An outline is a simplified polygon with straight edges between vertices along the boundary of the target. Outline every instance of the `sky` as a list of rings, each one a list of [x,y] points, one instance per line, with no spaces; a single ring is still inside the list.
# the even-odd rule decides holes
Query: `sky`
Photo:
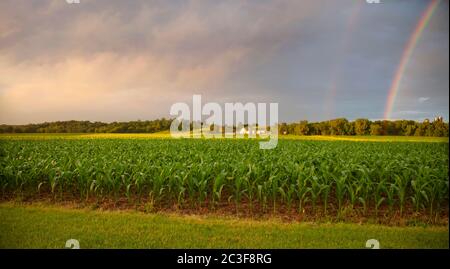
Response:
[[[430,1],[422,0],[380,0],[381,4],[368,4],[366,0],[216,1],[80,0],[80,4],[69,4],[64,0],[1,0],[0,5],[0,124],[23,124],[63,120],[118,121],[143,120],[168,117],[171,105],[177,102],[191,103],[193,94],[202,94],[202,102],[268,102],[277,102],[279,106],[279,121],[291,122],[302,120],[319,121],[342,117],[352,120],[358,118],[382,119],[391,85],[407,43]],[[447,122],[449,115],[449,1],[444,0],[439,3],[418,41],[405,68],[390,118],[420,120],[442,115]]]

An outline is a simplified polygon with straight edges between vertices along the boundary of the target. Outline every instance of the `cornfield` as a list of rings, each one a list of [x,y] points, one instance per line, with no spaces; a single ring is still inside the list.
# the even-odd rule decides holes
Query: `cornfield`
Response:
[[[115,201],[124,200],[137,205],[150,202],[156,207],[175,206],[179,208],[211,208],[231,207],[238,212],[244,208],[251,211],[274,212],[285,210],[305,214],[318,212],[340,216],[344,210],[353,210],[372,215],[387,214],[422,213],[432,217],[448,211],[449,182],[448,177],[448,143],[319,141],[280,140],[275,150],[259,150],[258,141],[243,139],[228,140],[180,139],[65,139],[27,140],[0,140],[0,179],[3,200],[18,196],[35,197],[46,194],[56,200],[77,199],[82,201],[110,199]]]

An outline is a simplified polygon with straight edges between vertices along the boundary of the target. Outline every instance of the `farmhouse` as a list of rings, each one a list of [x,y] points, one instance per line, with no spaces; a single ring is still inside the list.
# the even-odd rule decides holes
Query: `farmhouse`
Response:
[[[239,134],[243,135],[247,134],[245,135],[263,135],[268,134],[270,133],[264,130],[260,130],[250,129],[249,131],[248,127],[243,127],[239,132]]]

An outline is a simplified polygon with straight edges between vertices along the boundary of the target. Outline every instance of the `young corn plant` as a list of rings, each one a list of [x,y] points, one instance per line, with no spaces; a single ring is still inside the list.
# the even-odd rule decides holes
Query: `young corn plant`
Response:
[[[268,178],[268,183],[270,187],[270,197],[272,201],[272,205],[273,213],[277,212],[276,211],[276,204],[277,196],[279,192],[279,180],[277,176],[272,176]]]
[[[378,183],[374,183],[374,188],[373,186],[374,193],[375,213],[376,218],[378,215],[378,210],[385,200],[384,194],[386,193],[386,180],[383,180]]]
[[[220,174],[216,176],[213,184],[212,195],[212,206],[215,207],[219,204],[222,198],[222,192],[225,185],[225,180],[226,174],[225,172],[221,172]]]
[[[309,195],[312,189],[308,186],[308,182],[305,177],[301,176],[299,176],[296,183],[295,188],[296,193],[298,201],[298,212],[303,214],[304,210],[304,204],[308,202],[309,200]]]
[[[335,190],[336,196],[338,203],[338,217],[340,217],[342,212],[343,204],[345,196],[346,190],[346,188],[350,187],[351,189],[351,201],[352,205],[353,205],[356,199],[356,195],[353,189],[350,184],[347,187],[347,176],[344,174],[340,176],[335,178]]]
[[[406,193],[408,185],[408,180],[405,178],[401,177],[398,175],[394,175],[397,193],[398,201],[399,199],[400,212],[400,216],[402,216],[405,204],[406,198]]]
[[[396,200],[395,198],[397,191],[398,193],[398,188],[394,183],[390,183],[390,185],[389,183],[386,189],[387,201],[387,202],[389,209],[389,213],[391,214],[393,213]]]
[[[281,192],[282,192],[284,197],[285,197],[286,202],[288,211],[291,212],[292,206],[295,198],[295,194],[297,189],[295,184],[292,183],[288,186],[287,186],[280,191]],[[286,192],[285,190],[286,188]]]
[[[268,200],[268,194],[270,190],[270,185],[268,181],[266,181],[257,186],[258,199],[262,207],[263,212],[266,212],[267,208]]]
[[[312,207],[313,212],[316,212],[316,206],[318,201],[320,197],[320,194],[322,190],[322,186],[319,181],[319,179],[317,176],[313,176],[310,180],[311,188],[310,192]]]
[[[351,209],[353,210],[357,203],[360,196],[360,191],[361,193],[362,186],[357,183],[359,182],[351,183],[353,182],[348,182],[350,183],[346,184],[346,192],[348,193],[350,205],[351,205]]]

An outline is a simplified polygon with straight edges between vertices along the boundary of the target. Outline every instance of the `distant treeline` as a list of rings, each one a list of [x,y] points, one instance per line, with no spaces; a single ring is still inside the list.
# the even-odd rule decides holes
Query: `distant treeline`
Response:
[[[311,123],[307,121],[301,121],[297,123],[283,123],[279,125],[279,132],[282,134],[309,135],[385,135],[408,136],[424,136],[447,137],[449,133],[449,124],[444,122],[442,117],[436,117],[433,121],[427,120],[420,122],[409,120],[399,120],[391,121],[385,120],[371,121],[367,119],[358,119],[354,121],[349,121],[344,118],[335,119],[327,121]]]
[[[449,133],[449,124],[443,121],[442,117],[437,117],[433,121],[427,120],[420,122],[409,120],[399,120],[391,121],[385,120],[371,121],[367,119],[359,119],[352,121],[342,118],[319,122],[314,122],[302,121],[294,123],[283,123],[279,124],[279,134],[309,135],[387,135],[410,136],[424,136],[447,137]],[[163,118],[158,120],[146,121],[114,122],[110,123],[83,121],[62,121],[46,123],[21,125],[0,125],[0,133],[152,133],[162,131],[169,130],[173,119],[167,119]]]
[[[171,119],[160,119],[149,121],[112,122],[112,123],[95,122],[85,121],[62,121],[41,123],[37,124],[17,125],[0,125],[0,133],[152,133],[170,129]]]

